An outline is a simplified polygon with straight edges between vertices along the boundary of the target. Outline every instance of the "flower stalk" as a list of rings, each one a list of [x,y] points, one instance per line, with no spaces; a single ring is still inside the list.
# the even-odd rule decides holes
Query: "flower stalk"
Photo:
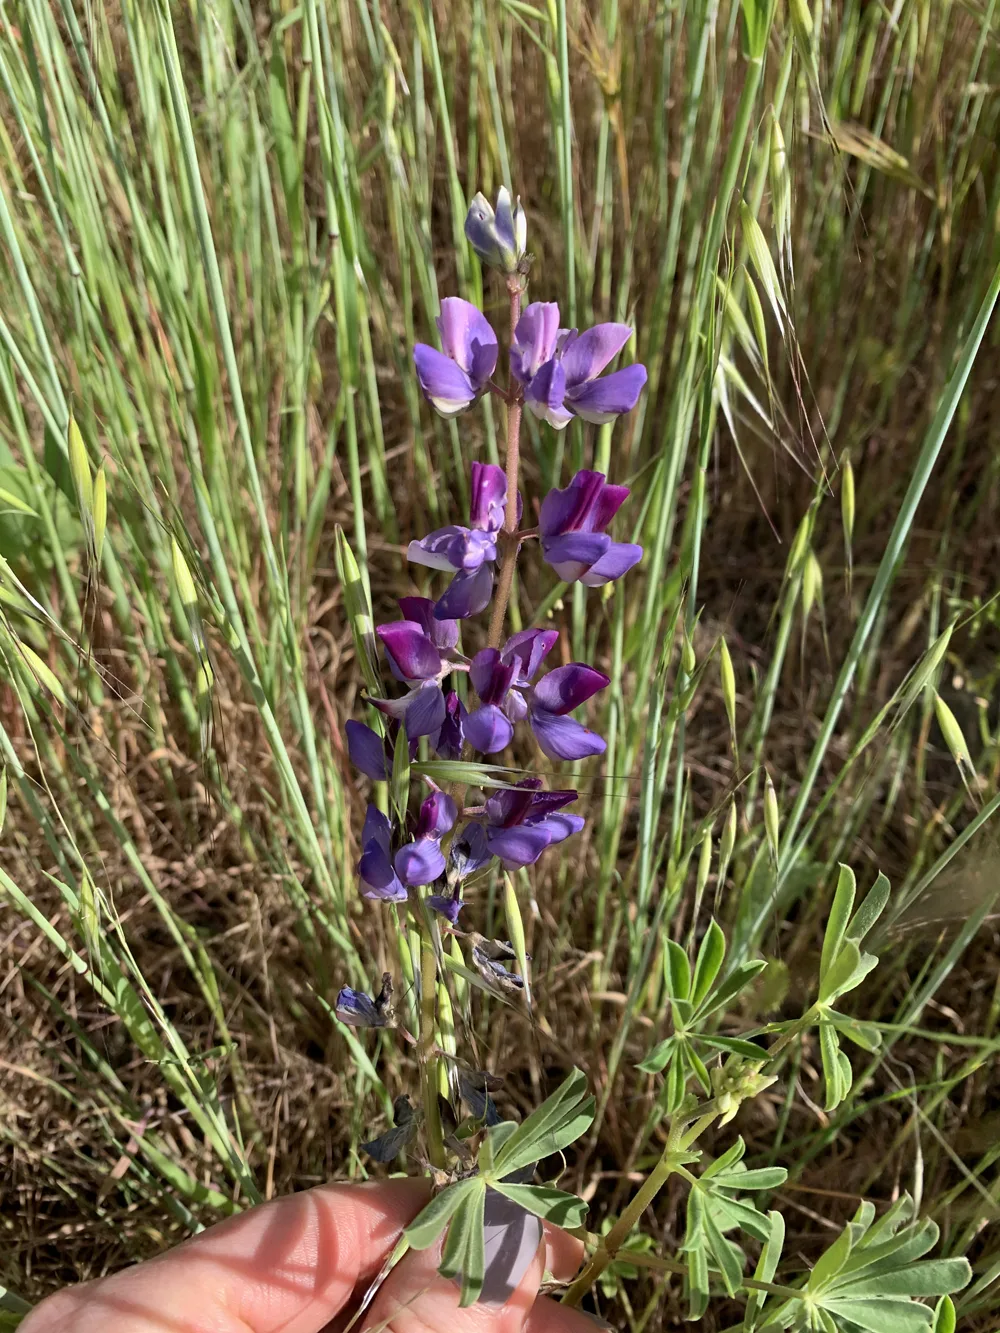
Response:
[[[505,398],[507,409],[507,425],[505,471],[507,484],[504,525],[505,540],[500,541],[503,557],[490,623],[488,645],[497,649],[501,643],[506,612],[512,588],[520,542],[518,531],[518,497],[522,404],[521,387],[510,373]],[[519,275],[513,274],[506,279],[509,298],[509,345],[513,347],[521,306],[522,283]]]
[[[442,1127],[438,1102],[439,1062],[433,1053],[436,1047],[435,1036],[435,1008],[437,976],[437,964],[433,945],[425,931],[421,929],[421,994],[419,1056],[422,1098],[428,1157],[434,1167],[444,1170],[446,1163]]]

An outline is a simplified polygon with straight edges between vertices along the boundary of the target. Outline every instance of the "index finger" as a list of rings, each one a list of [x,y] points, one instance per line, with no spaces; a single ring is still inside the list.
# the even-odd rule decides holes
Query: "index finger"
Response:
[[[328,1185],[277,1200],[227,1220],[157,1259],[98,1281],[65,1290],[41,1304],[22,1324],[22,1333],[186,1333],[202,1329],[224,1333],[316,1333],[345,1305],[359,1282],[374,1277],[402,1232],[427,1200],[429,1181],[398,1180],[357,1185]]]

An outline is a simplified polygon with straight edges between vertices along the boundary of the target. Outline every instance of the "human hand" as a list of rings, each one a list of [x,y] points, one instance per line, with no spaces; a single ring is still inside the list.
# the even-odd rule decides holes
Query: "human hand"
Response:
[[[328,1185],[274,1201],[228,1219],[159,1257],[105,1278],[64,1289],[42,1302],[21,1324],[19,1333],[336,1333],[345,1326],[407,1225],[429,1199],[428,1181],[403,1179],[357,1185]],[[407,1254],[386,1278],[372,1304],[354,1328],[403,1333],[594,1333],[594,1324],[578,1312],[537,1293],[544,1269],[567,1280],[580,1265],[581,1244],[564,1232],[546,1225],[540,1242],[535,1218],[497,1231],[487,1251],[486,1300],[460,1311],[458,1286],[436,1274],[440,1246]],[[510,1217],[509,1206],[498,1194],[499,1211],[494,1224]]]

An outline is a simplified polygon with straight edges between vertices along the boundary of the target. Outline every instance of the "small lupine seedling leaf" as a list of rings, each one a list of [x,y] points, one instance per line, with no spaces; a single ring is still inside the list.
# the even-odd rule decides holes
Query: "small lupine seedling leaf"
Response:
[[[551,1187],[508,1183],[501,1180],[492,1180],[492,1187],[531,1213],[558,1226],[568,1229],[580,1228],[589,1209],[588,1204],[574,1195]]]
[[[486,1191],[486,1181],[481,1177],[475,1177],[466,1182],[471,1187],[465,1191],[451,1219],[438,1271],[444,1278],[461,1278],[460,1308],[465,1308],[475,1303],[482,1289],[485,1271],[484,1215]]]
[[[709,1303],[709,1288],[708,1257],[701,1229],[692,1237],[689,1225],[684,1247],[688,1256],[688,1298],[689,1302],[688,1321],[696,1321],[704,1315]]]
[[[783,1216],[778,1211],[772,1211],[767,1214],[769,1226],[768,1237],[763,1247],[753,1276],[755,1281],[765,1283],[772,1283],[778,1266],[785,1238],[785,1226]],[[757,1319],[765,1299],[765,1293],[751,1288],[748,1294],[744,1320],[744,1331],[748,1333],[756,1327]]]
[[[689,959],[683,947],[675,941],[669,939],[664,955],[664,977],[671,1000],[689,1001],[691,991],[691,972]]]
[[[955,1333],[957,1322],[955,1306],[950,1296],[945,1295],[939,1300],[934,1316],[933,1333]]]
[[[852,940],[846,940],[841,946],[834,960],[820,980],[818,997],[821,1003],[826,1003],[844,993],[860,962],[861,954],[857,944]]]
[[[740,965],[722,982],[718,988],[710,992],[698,1009],[698,1018],[703,1019],[725,1007],[740,994],[767,965],[765,960],[755,960]]]
[[[670,1036],[657,1044],[637,1066],[640,1071],[651,1074],[656,1074],[661,1072],[670,1060],[677,1044],[675,1036]]]
[[[726,950],[726,941],[722,930],[713,917],[701,943],[695,965],[691,989],[691,1002],[697,1009],[708,994],[722,966]]]
[[[751,1060],[760,1060],[764,1058],[766,1053],[763,1049],[750,1041],[716,1034],[707,1034],[699,1036],[698,1040],[710,1048]]]
[[[582,1070],[574,1069],[555,1092],[525,1120],[498,1153],[494,1169],[497,1176],[504,1177],[565,1148],[579,1137],[592,1123],[595,1111],[595,1099],[587,1094],[587,1080]]]
[[[517,1123],[513,1121],[504,1121],[491,1127],[484,1137],[480,1147],[477,1159],[477,1164],[481,1173],[486,1177],[495,1178],[494,1164],[496,1157],[500,1150],[516,1131],[518,1127]]]
[[[862,1048],[873,1053],[880,1047],[882,1038],[881,1033],[877,1026],[842,1014],[829,1008],[825,1015],[841,1034]]]
[[[820,971],[821,982],[829,971],[832,964],[838,955],[845,936],[855,901],[856,883],[854,873],[848,866],[841,864],[839,868],[839,878],[824,936],[821,956]]]
[[[856,911],[847,928],[846,937],[860,945],[884,910],[890,895],[890,882],[883,872],[879,872],[875,882]]]
[[[423,1251],[433,1245],[473,1187],[478,1183],[477,1178],[470,1178],[449,1186],[437,1193],[406,1229],[404,1233],[411,1248]]]
[[[825,1085],[825,1104],[824,1109],[828,1112],[836,1108],[845,1098],[850,1090],[850,1077],[846,1087],[844,1086],[842,1065],[839,1059],[840,1051],[835,1026],[824,1018],[819,1024],[820,1053]]]

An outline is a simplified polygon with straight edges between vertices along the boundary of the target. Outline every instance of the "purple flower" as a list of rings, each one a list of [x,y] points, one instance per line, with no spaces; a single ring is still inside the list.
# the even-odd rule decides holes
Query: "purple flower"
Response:
[[[358,873],[363,885],[362,893],[366,898],[395,902],[406,901],[407,891],[396,874],[391,856],[391,842],[392,832],[389,820],[376,806],[369,803],[362,833],[362,854],[358,866]]]
[[[492,859],[492,854],[487,846],[486,835],[482,826],[470,821],[452,843],[448,853],[446,881],[452,891],[450,895],[434,894],[427,898],[428,907],[446,917],[454,926],[464,902],[461,897],[462,885],[465,879],[487,866]]]
[[[585,821],[579,815],[559,813],[562,807],[577,800],[577,793],[571,790],[542,792],[540,779],[526,779],[515,786],[497,791],[485,803],[487,845],[507,869],[533,864],[547,847],[561,841],[582,829]]]
[[[440,649],[417,621],[405,620],[377,627],[376,632],[383,644],[393,676],[410,687],[407,694],[398,699],[372,698],[371,703],[385,714],[403,723],[409,740],[439,732],[448,717],[440,680],[452,667],[442,658]]]
[[[422,342],[414,346],[414,361],[421,388],[432,405],[443,417],[454,417],[467,408],[486,387],[495,368],[498,354],[497,338],[485,317],[475,306],[459,298],[451,297],[441,301],[441,313],[436,322],[440,333],[443,353]]]
[[[604,531],[630,492],[627,487],[608,484],[604,473],[580,470],[565,489],[552,488],[541,504],[539,526],[543,557],[565,582],[582,581],[586,586],[597,587],[621,577],[641,559],[642,547],[636,544],[613,542]]]
[[[394,1016],[392,1001],[392,984],[391,973],[385,972],[382,978],[382,986],[379,993],[374,999],[365,993],[346,986],[339,991],[335,1005],[335,1012],[340,1021],[353,1027],[383,1028],[391,1024]]]
[[[440,652],[449,652],[455,649],[458,643],[459,629],[457,620],[435,616],[436,604],[431,599],[413,596],[398,598],[398,604],[405,620],[418,624]]]
[[[452,525],[435,531],[420,540],[410,541],[407,554],[410,561],[433,568],[454,571],[455,577],[436,606],[434,616],[438,619],[464,618],[481,612],[488,605],[493,587],[493,564],[497,555],[496,534],[503,528],[506,498],[506,477],[502,469],[495,465],[473,462],[470,527]]]
[[[523,386],[525,403],[535,415],[562,430],[574,415],[594,424],[605,424],[634,407],[647,378],[645,367],[637,363],[601,377],[601,373],[629,340],[632,330],[627,324],[601,323],[583,333],[559,327],[559,312],[556,303],[532,303],[525,309],[516,326],[511,352],[511,371]]]
[[[512,208],[510,195],[505,187],[500,187],[495,211],[482,193],[477,193],[469,208],[465,224],[466,237],[481,260],[507,274],[516,272],[526,249],[526,218],[519,199]]]
[[[445,793],[436,790],[422,802],[414,841],[397,850],[394,860],[395,871],[405,885],[412,887],[433,883],[445,871],[445,859],[440,847],[440,841],[443,835],[451,830],[457,817],[457,808],[453,799]]]
[[[609,683],[607,675],[577,662],[550,672],[534,687],[530,683],[542,659],[558,638],[557,631],[529,630],[513,635],[500,650],[487,647],[474,656],[469,675],[482,703],[464,719],[464,736],[478,751],[488,754],[502,751],[513,737],[513,724],[526,716],[542,751],[552,759],[578,759],[605,752],[604,740],[567,715]]]
[[[439,757],[446,760],[456,760],[460,757],[464,738],[464,722],[468,712],[455,691],[449,691],[445,697],[446,717],[440,728],[429,736],[431,746]]]

